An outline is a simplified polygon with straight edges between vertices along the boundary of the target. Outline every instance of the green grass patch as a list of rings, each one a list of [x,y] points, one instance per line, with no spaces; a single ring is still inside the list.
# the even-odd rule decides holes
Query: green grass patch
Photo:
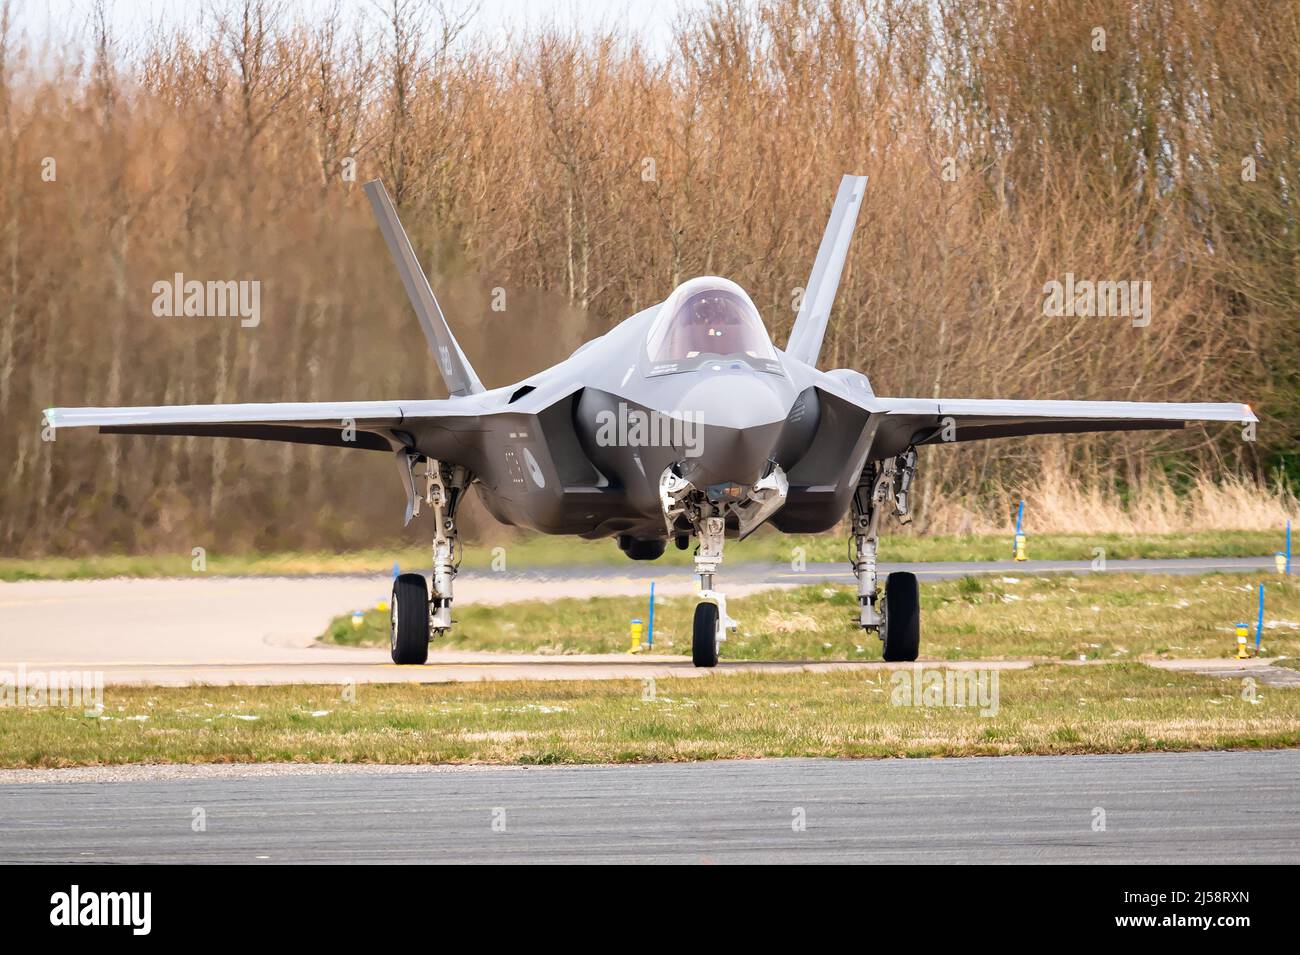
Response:
[[[1050,665],[998,673],[997,713],[986,715],[974,707],[899,705],[890,671],[780,674],[742,673],[643,681],[360,685],[349,703],[335,686],[108,688],[102,718],[64,709],[0,708],[0,767],[49,767],[135,763],[248,762],[405,763],[617,763],[790,756],[863,757],[1102,753],[1203,749],[1292,747],[1300,744],[1300,692],[1270,688],[1256,691],[1253,704],[1237,681],[1154,670],[1135,663],[1093,667]]]
[[[1078,575],[1066,574],[1026,577],[992,575],[922,583],[922,656],[929,659],[963,660],[1021,658],[1119,661],[1155,657],[1219,658],[1235,654],[1234,624],[1240,620],[1254,627],[1258,579],[1247,575],[1165,576],[1116,574]],[[856,594],[850,587],[815,585],[786,590],[771,590],[728,601],[729,613],[741,623],[723,647],[723,659],[879,660],[880,640],[856,628]],[[434,645],[461,649],[565,654],[619,652],[628,648],[630,619],[647,617],[644,597],[606,597],[459,607],[450,637]],[[1264,648],[1269,656],[1300,657],[1300,577],[1266,576],[1267,619],[1275,625],[1265,631]],[[695,597],[663,598],[656,603],[655,650],[688,655]],[[347,645],[388,646],[388,615],[378,610],[369,612],[357,630],[348,615],[336,618],[321,639]]]
[[[425,568],[431,559],[427,545],[340,553],[206,554],[206,571],[196,571],[191,553],[151,555],[106,555],[87,557],[0,558],[0,580],[189,576],[202,572],[229,575],[300,575],[330,573],[388,573],[395,561],[405,568]],[[1104,548],[1108,559],[1244,556],[1268,556],[1282,547],[1281,532],[1212,531],[1182,534],[1131,536],[1115,534],[1030,536],[1028,552],[1032,559],[1093,560],[1095,548]],[[588,541],[572,538],[503,535],[498,541],[490,538],[466,547],[463,565],[466,570],[496,568],[512,571],[546,567],[615,564],[632,566],[613,540]],[[998,560],[1012,557],[1010,536],[983,535],[960,537],[893,536],[881,539],[881,559],[888,561]],[[728,544],[728,562],[790,562],[798,556],[809,562],[846,562],[847,540],[839,535],[785,535],[763,529],[744,542]],[[691,562],[691,553],[670,548],[656,565],[687,567]]]

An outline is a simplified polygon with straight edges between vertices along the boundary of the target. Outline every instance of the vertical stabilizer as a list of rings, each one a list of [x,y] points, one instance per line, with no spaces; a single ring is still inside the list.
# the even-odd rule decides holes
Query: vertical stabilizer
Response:
[[[868,177],[845,175],[842,180],[806,286],[802,302],[785,351],[790,356],[810,366],[816,366],[832,306],[837,292],[851,237]]]
[[[381,181],[373,180],[364,184],[364,190],[370,201],[381,231],[397,266],[408,295],[450,395],[463,396],[484,391],[484,387],[460,347],[447,323],[392,203]]]

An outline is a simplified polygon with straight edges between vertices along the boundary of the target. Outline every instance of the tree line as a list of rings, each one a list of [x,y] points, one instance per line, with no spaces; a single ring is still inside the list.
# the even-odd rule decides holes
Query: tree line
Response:
[[[870,177],[825,346],[823,366],[864,370],[879,395],[1249,401],[1263,419],[1254,437],[1235,427],[1000,442],[925,451],[917,526],[942,529],[940,502],[1004,498],[1050,463],[1081,485],[1121,496],[1223,476],[1272,487],[1296,474],[1300,437],[1300,2],[1190,0],[713,0],[682,14],[665,49],[615,30],[496,36],[475,30],[476,10],[397,0],[309,19],[272,0],[235,0],[206,8],[199,29],[161,25],[142,35],[114,36],[102,7],[85,24],[87,42],[52,51],[20,33],[11,2],[0,11],[0,462],[0,547],[6,553],[348,547],[387,543],[400,536],[401,490],[388,456],[228,440],[43,433],[41,409],[55,406],[435,397],[444,393],[359,186],[383,178],[469,356],[489,387],[518,381],[698,274],[725,274],[750,291],[778,345],[784,344],[841,174]],[[260,321],[155,314],[156,282],[191,279],[260,283]],[[1070,282],[1149,283],[1149,322],[1106,314],[1049,314],[1047,285]]]

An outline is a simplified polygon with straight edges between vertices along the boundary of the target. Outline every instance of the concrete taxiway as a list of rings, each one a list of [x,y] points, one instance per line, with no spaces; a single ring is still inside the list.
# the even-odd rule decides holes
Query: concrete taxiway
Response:
[[[1295,863],[1300,860],[1300,750],[1140,755],[847,761],[803,759],[589,767],[319,767],[265,766],[133,767],[75,770],[0,771],[0,862],[267,863],[411,862],[622,863],[862,862],[867,863]],[[193,831],[194,808],[203,808],[206,831]]]

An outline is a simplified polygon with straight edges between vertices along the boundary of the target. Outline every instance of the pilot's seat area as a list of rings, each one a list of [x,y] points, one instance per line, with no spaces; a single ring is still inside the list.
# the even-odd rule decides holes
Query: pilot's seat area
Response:
[[[771,370],[769,366],[777,362],[777,355],[757,310],[749,296],[736,283],[717,277],[701,277],[683,283],[667,299],[647,337],[647,355],[655,366],[676,365],[675,370],[686,370],[708,359],[742,359],[762,370]]]

